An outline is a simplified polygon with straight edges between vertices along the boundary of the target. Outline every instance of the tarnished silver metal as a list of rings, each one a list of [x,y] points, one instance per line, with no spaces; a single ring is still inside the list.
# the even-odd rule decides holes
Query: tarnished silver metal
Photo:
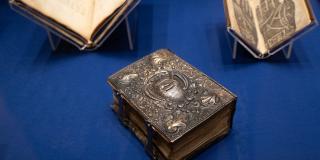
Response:
[[[123,98],[143,116],[146,122],[149,122],[155,130],[169,142],[174,142],[194,128],[212,116],[224,107],[235,100],[236,96],[215,81],[211,79],[203,73],[199,71],[183,60],[167,50],[159,50],[126,67],[110,77],[108,82],[114,89],[121,94]]]

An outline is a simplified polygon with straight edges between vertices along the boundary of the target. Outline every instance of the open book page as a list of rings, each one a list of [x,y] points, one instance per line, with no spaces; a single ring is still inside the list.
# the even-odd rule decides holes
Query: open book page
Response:
[[[295,19],[296,27],[296,31],[299,31],[311,23],[312,23],[312,15],[310,15],[308,7],[306,2],[304,1],[306,0],[295,0],[294,3],[296,7],[295,8]]]
[[[257,46],[258,44],[258,33],[256,25],[257,26],[254,13],[253,13],[251,5],[248,0],[227,0],[227,6],[231,28],[237,33],[248,43],[252,46]]]
[[[91,22],[93,11],[94,4],[92,0],[21,0],[21,1],[35,9],[45,15],[51,18],[64,25],[75,32],[87,39],[90,39],[92,29],[91,28]]]
[[[92,34],[94,31],[100,24],[101,23],[110,16],[120,7],[124,4],[126,0],[95,0],[94,9],[94,11],[92,23]]]
[[[51,18],[67,27],[80,35],[89,41],[90,41],[93,33],[100,23],[114,13],[126,0],[21,0],[21,1],[45,15]]]
[[[311,23],[311,19],[309,13],[306,2],[305,0],[227,0],[228,7],[232,29],[233,29],[239,34],[250,44],[255,47],[262,53],[267,53],[271,49],[275,47],[280,44]]]
[[[265,52],[277,46],[286,40],[290,38],[296,33],[311,23],[310,17],[306,2],[305,0],[262,0],[258,1],[256,0],[251,2],[258,20],[258,29],[261,34],[260,43],[257,48]],[[264,44],[264,47],[261,45]]]

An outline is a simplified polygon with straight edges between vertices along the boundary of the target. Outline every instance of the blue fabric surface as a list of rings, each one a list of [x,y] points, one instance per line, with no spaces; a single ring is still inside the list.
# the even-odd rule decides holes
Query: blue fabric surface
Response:
[[[202,152],[196,159],[224,159],[255,160],[288,159],[293,160],[310,159],[320,159],[320,84],[320,31],[319,27],[295,42],[293,57],[288,61],[280,54],[267,60],[259,61],[254,59],[247,53],[243,52],[239,53],[239,60],[231,61],[231,50],[226,37],[223,4],[222,0],[187,0],[183,1],[173,0],[144,0],[135,12],[138,16],[136,31],[136,50],[131,52],[128,48],[124,26],[120,27],[104,45],[101,49],[90,53],[79,52],[76,48],[64,42],[55,53],[51,51],[46,33],[42,28],[10,10],[6,2],[2,0],[0,6],[0,160],[25,160],[29,159],[42,160],[66,160],[75,159],[80,160],[97,159],[148,159],[141,144],[127,129],[122,126],[110,108],[112,101],[111,89],[106,83],[107,77],[120,69],[159,48],[169,48],[175,52],[181,57],[237,94],[239,98],[232,131],[226,138]],[[316,0],[311,0],[316,15],[320,18],[320,2]]]

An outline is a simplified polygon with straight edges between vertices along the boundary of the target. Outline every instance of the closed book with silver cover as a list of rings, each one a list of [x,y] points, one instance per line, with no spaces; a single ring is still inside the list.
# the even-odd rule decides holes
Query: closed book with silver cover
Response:
[[[218,83],[183,60],[168,50],[163,49],[155,52],[130,65],[109,77],[108,82],[112,87],[114,92],[114,110],[118,115],[121,121],[130,128],[145,146],[148,153],[155,159],[184,159],[189,158],[210,144],[225,136],[230,130],[232,123],[232,118],[235,110],[236,100],[236,96]]]

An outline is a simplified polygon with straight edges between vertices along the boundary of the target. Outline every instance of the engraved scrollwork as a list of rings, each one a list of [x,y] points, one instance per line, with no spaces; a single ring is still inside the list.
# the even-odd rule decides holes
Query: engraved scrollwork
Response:
[[[154,54],[150,56],[150,62],[154,65],[160,65],[166,61],[170,58],[170,54],[169,56],[168,53],[164,51],[160,50],[159,52],[158,50],[158,54]]]
[[[171,114],[165,117],[164,121],[165,121],[166,128],[168,132],[172,133],[179,132],[177,131],[182,130],[186,128],[188,126],[186,125],[187,119],[187,114],[178,110],[179,111],[177,111],[173,114]]]
[[[205,96],[201,97],[201,101],[203,105],[207,106],[212,105],[214,105],[218,103],[219,99],[217,95],[207,95],[209,96]]]
[[[175,101],[183,100],[185,96],[185,91],[188,87],[189,86],[188,79],[184,75],[179,72],[162,70],[160,71],[148,78],[144,85],[146,86],[145,91],[146,95],[155,100],[164,100],[168,98],[169,99]]]
[[[124,76],[120,79],[120,83],[122,84],[126,84],[126,85],[130,83],[132,79],[134,79],[138,77],[138,74],[129,74]]]
[[[209,81],[206,80],[204,76],[199,76],[198,81],[202,83],[194,82],[189,78],[179,71],[175,70],[159,70],[152,75],[148,77],[144,83],[145,87],[145,94],[150,98],[154,100],[154,104],[159,108],[172,111],[176,114],[170,114],[166,115],[165,119],[163,124],[168,132],[172,133],[182,131],[187,127],[188,122],[187,113],[199,114],[203,114],[204,110],[208,109],[218,103],[219,99],[217,95],[211,92],[204,88]],[[191,119],[198,116],[193,115],[189,118]]]

